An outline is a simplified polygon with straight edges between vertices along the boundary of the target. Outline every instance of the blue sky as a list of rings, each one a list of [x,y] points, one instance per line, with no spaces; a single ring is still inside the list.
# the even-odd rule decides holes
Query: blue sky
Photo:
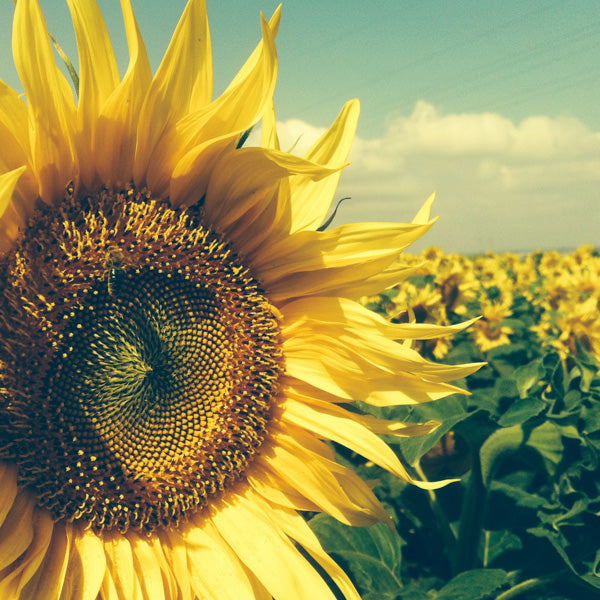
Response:
[[[432,190],[437,190],[436,212],[442,217],[422,245],[435,244],[448,251],[518,250],[568,248],[584,243],[600,244],[600,3],[585,0],[489,1],[296,0],[284,3],[282,22],[277,42],[280,65],[276,102],[283,146],[302,136],[296,150],[301,151],[334,119],[345,100],[358,96],[363,109],[350,166],[343,175],[338,197],[351,196],[343,206],[338,222],[362,220],[409,220]],[[258,41],[260,10],[269,17],[279,2],[248,0],[243,2],[208,0],[215,68],[215,91],[223,90]],[[186,2],[180,1],[132,0],[154,69],[160,60]],[[66,4],[59,0],[40,1],[51,31],[75,60],[76,52]],[[12,0],[0,1],[0,77],[19,90],[20,86],[10,57]],[[100,2],[122,66],[127,62],[119,2],[104,0]]]

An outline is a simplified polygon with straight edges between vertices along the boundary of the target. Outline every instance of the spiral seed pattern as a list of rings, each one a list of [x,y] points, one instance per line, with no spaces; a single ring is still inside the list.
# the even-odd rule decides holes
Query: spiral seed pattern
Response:
[[[1,259],[0,270],[4,284],[0,312],[0,457],[17,463],[20,480],[57,519],[80,520],[97,531],[115,529],[123,533],[131,527],[149,533],[160,527],[173,527],[239,478],[264,440],[277,395],[282,363],[277,317],[248,269],[217,234],[202,225],[199,215],[179,210],[131,188],[116,193],[105,190],[96,195],[77,197],[70,188],[60,209],[41,208],[13,253]]]

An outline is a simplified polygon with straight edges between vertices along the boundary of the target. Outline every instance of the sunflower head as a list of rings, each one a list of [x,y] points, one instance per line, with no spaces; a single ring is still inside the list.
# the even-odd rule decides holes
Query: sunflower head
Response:
[[[177,522],[189,510],[204,505],[208,497],[238,479],[263,440],[273,400],[276,396],[282,357],[277,319],[254,278],[222,239],[187,213],[131,188],[115,193],[102,190],[95,196],[74,196],[71,185],[60,210],[43,207],[30,222],[28,233],[2,261],[10,286],[4,290],[3,328],[0,346],[5,384],[12,391],[11,414],[21,414],[22,427],[3,419],[2,437],[7,442],[1,458],[16,461],[21,479],[56,518],[86,519],[95,530],[116,528],[123,533],[131,526],[148,531]]]

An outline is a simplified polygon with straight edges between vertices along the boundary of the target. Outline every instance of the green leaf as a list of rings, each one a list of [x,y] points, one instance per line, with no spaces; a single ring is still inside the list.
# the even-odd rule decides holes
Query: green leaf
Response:
[[[492,388],[487,387],[483,389],[475,390],[469,400],[469,405],[475,406],[481,410],[485,410],[492,415],[498,414],[498,399]]]
[[[504,398],[517,398],[519,393],[517,387],[513,378],[509,377],[504,377],[499,379],[495,386],[496,392],[499,399]]]
[[[505,529],[500,531],[485,531],[484,566],[491,564],[497,558],[509,551],[522,549],[523,545],[521,539],[515,534]]]
[[[584,432],[588,434],[594,433],[600,431],[600,411],[598,406],[585,403],[584,404],[581,411],[581,417],[584,422]]]
[[[598,359],[593,355],[587,352],[582,346],[577,337],[575,337],[575,343],[577,350],[577,355],[574,360],[580,369],[582,378],[580,388],[583,391],[589,391],[592,381],[597,377],[600,365]]]
[[[559,531],[554,530],[550,528],[540,526],[535,528],[528,529],[528,532],[538,537],[547,539],[552,545],[559,555],[572,571],[575,574],[588,583],[596,588],[600,589],[600,576],[597,575],[600,562],[600,550],[596,551],[594,556],[591,560],[579,562],[579,568],[574,563],[568,553],[571,548]],[[583,573],[581,566],[588,567]]]
[[[578,390],[571,390],[564,396],[563,400],[565,407],[567,411],[573,411],[577,409],[581,403],[582,397],[582,393]]]
[[[499,325],[501,327],[510,327],[514,330],[514,334],[524,330],[526,326],[522,319],[512,318],[503,319]]]
[[[487,354],[489,360],[493,361],[495,366],[505,375],[505,370],[510,364],[510,370],[514,369],[515,367],[526,363],[527,361],[528,350],[526,345],[522,342],[517,342],[496,347],[490,350]]]
[[[441,426],[431,433],[424,436],[408,438],[395,438],[389,440],[392,445],[399,447],[403,457],[409,464],[413,465],[439,441],[443,435],[453,428],[456,424],[469,416],[463,401],[456,396],[451,396],[431,403],[416,405],[409,407],[398,407],[395,417],[402,421],[415,422],[426,422],[430,420],[436,420],[441,422]]]
[[[418,288],[422,288],[426,287],[426,285],[435,283],[435,274],[431,274],[425,275],[420,274],[416,275],[411,275],[406,280],[414,285]]]
[[[524,439],[524,433],[520,426],[516,425],[514,426],[500,429],[495,432],[485,441],[480,450],[481,473],[484,484],[487,486],[490,480],[493,476],[493,470],[496,462],[500,456],[508,452],[514,452],[520,447]]]
[[[517,506],[528,509],[537,509],[544,505],[546,502],[542,496],[531,493],[520,487],[502,482],[494,481],[490,487],[491,490],[495,490],[501,492],[514,501]]]
[[[437,600],[480,600],[493,599],[492,594],[500,588],[506,579],[507,574],[504,570],[498,569],[477,569],[461,573],[455,577],[438,592]]]
[[[562,441],[561,428],[550,421],[546,421],[539,426],[533,429],[530,434],[526,444],[534,449],[545,458],[554,464],[558,464],[562,456],[564,448]]]
[[[399,536],[382,523],[367,527],[350,527],[339,522],[328,515],[319,514],[308,522],[326,551],[332,554],[352,580],[363,598],[369,597],[394,600],[402,587],[401,572],[401,549],[404,542]]]
[[[560,355],[556,352],[552,351],[544,355],[542,359],[542,364],[545,369],[551,374],[561,363]]]
[[[530,389],[545,377],[545,370],[540,359],[531,362],[516,369],[514,375],[517,388],[521,399],[526,398]]]
[[[563,365],[559,355],[553,352],[545,355],[542,360],[543,365],[547,371],[553,392],[559,397],[562,397],[566,391],[566,387],[565,383],[566,379]]]
[[[437,596],[437,592],[435,591],[441,584],[439,579],[428,577],[430,578],[420,578],[407,584],[401,591],[395,600],[434,600]],[[377,600],[376,598],[372,600]]]
[[[538,415],[547,405],[544,401],[538,398],[522,398],[513,403],[506,412],[502,415],[498,421],[499,424],[504,427],[508,427],[523,423],[532,417]]]

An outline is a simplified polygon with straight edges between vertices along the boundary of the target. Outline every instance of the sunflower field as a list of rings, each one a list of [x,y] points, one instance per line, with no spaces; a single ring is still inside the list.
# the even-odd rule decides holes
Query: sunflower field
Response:
[[[488,364],[459,384],[470,394],[451,396],[433,403],[378,409],[364,405],[365,411],[380,417],[413,422],[439,421],[442,425],[424,437],[387,440],[412,469],[414,478],[432,480],[455,478],[459,481],[432,492],[401,482],[377,466],[339,447],[339,460],[373,483],[376,492],[394,519],[395,532],[381,523],[369,528],[350,528],[325,515],[316,515],[310,523],[325,547],[350,574],[364,600],[590,599],[600,597],[600,315],[600,253],[587,245],[569,254],[536,251],[526,255],[488,253],[473,257],[444,253],[435,247],[404,258],[408,275],[403,283],[379,295],[361,299],[364,305],[395,323],[434,323],[451,325],[477,318],[467,329],[451,337],[413,342],[424,357],[452,364],[481,361]]]

